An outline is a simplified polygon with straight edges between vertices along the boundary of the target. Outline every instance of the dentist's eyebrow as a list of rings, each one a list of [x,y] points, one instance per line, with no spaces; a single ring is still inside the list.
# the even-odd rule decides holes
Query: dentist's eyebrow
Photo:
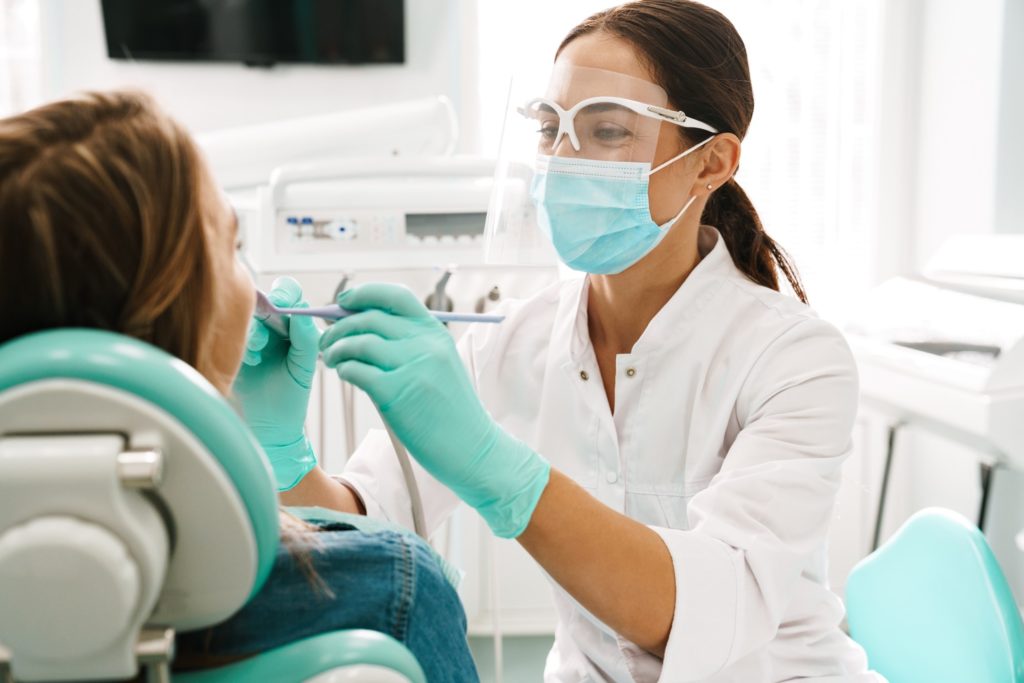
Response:
[[[635,113],[633,110],[620,104],[608,102],[600,102],[588,105],[581,111],[588,113],[602,113],[610,111],[621,111],[631,113]]]

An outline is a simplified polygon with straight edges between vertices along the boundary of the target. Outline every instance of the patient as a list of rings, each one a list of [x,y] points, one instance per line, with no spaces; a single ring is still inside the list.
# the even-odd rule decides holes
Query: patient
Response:
[[[237,257],[237,223],[189,135],[142,93],[97,93],[48,105],[0,122],[0,343],[34,331],[62,327],[88,327],[114,331],[146,341],[191,364],[227,397],[241,364],[254,297],[254,283]],[[304,521],[281,511],[282,541],[273,571],[260,593],[232,618],[216,627],[179,636],[176,668],[203,668],[237,660],[311,635],[346,628],[367,628],[389,634],[410,648],[431,681],[478,680],[467,645],[465,615],[441,562],[427,545],[408,533],[390,529],[357,529],[342,516],[314,513]]]

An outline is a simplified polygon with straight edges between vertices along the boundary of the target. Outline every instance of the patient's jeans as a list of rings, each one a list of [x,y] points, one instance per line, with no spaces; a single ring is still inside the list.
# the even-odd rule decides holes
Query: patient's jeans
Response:
[[[362,532],[342,523],[319,523],[320,550],[309,550],[315,571],[332,596],[313,583],[286,548],[280,546],[272,573],[259,593],[232,618],[212,628],[179,635],[178,651],[191,656],[206,654],[217,658],[253,655],[304,638],[341,629],[364,628],[386,633],[408,647],[421,665],[430,683],[479,680],[467,643],[465,615],[457,595],[428,546],[414,536],[393,531]]]

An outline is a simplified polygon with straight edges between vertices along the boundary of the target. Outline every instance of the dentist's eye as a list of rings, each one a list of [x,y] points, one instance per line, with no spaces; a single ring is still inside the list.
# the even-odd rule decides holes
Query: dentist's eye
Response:
[[[604,125],[596,128],[593,135],[598,140],[604,142],[621,142],[630,138],[631,134],[629,130],[617,125]]]

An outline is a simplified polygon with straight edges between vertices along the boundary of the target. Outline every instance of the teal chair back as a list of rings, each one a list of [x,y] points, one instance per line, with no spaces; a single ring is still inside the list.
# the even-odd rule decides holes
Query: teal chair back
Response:
[[[0,392],[29,383],[58,379],[79,380],[128,392],[168,413],[194,434],[216,459],[232,482],[249,516],[257,546],[257,571],[250,595],[258,592],[272,569],[278,544],[278,508],[270,466],[250,431],[213,386],[190,366],[160,349],[134,338],[98,329],[58,328],[30,334],[7,342],[0,347]]]
[[[890,683],[1024,683],[1024,628],[1016,602],[992,552],[982,533],[968,519],[948,510],[929,508],[916,513],[881,547],[858,564],[850,574],[845,592],[851,636],[866,649],[870,667],[886,677]]]
[[[219,393],[191,367],[147,343],[110,332],[84,329],[58,329],[27,335],[0,345],[0,445],[6,436],[128,433],[140,419],[126,407],[153,409],[158,417],[182,426],[203,448],[168,450],[163,480],[146,500],[160,498],[176,532],[167,575],[160,575],[167,584],[176,561],[200,568],[183,574],[195,584],[211,573],[204,570],[215,548],[196,539],[197,527],[220,529],[225,519],[202,519],[196,524],[186,523],[183,510],[204,508],[193,479],[176,488],[172,485],[189,458],[213,458],[231,492],[218,493],[237,495],[247,528],[227,528],[232,534],[250,530],[255,542],[253,555],[244,559],[256,568],[231,612],[259,590],[273,567],[278,545],[278,510],[272,472],[252,434]],[[365,630],[350,630],[319,634],[217,669],[174,675],[175,683],[307,682],[356,681],[427,683],[423,671],[408,648],[387,635]],[[31,680],[83,680],[78,662],[58,647],[45,647],[47,658],[33,658]],[[67,414],[55,402],[74,386],[95,403],[88,412]],[[32,515],[13,508],[10,495],[1,495],[15,483],[0,478],[0,542],[5,537],[4,512],[22,522]],[[110,663],[86,648],[80,655],[84,665],[106,673],[119,667],[134,670],[134,659]],[[0,645],[0,682],[19,671],[26,659]],[[185,588],[171,591],[186,619],[202,600],[181,600]],[[8,623],[23,633],[25,625],[0,610],[0,634]],[[76,510],[63,498],[45,513],[75,514]],[[125,627],[120,638],[133,653],[136,631]],[[62,583],[57,607],[76,604]],[[156,620],[158,624],[179,627],[179,623]],[[89,613],[81,621],[104,618]],[[151,680],[166,680],[151,672]],[[39,478],[52,479],[50,471]],[[229,581],[238,583],[235,573]]]

